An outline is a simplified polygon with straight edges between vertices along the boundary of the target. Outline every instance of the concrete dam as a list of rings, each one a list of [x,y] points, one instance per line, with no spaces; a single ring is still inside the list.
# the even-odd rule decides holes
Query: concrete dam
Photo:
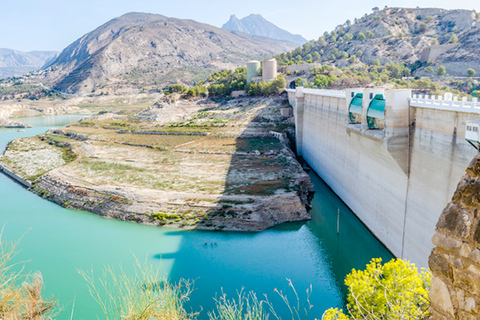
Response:
[[[294,110],[297,152],[351,209],[359,218],[396,257],[408,259],[421,267],[428,267],[427,261],[433,246],[431,239],[435,231],[435,226],[443,210],[450,200],[471,159],[478,153],[477,149],[465,139],[467,121],[480,119],[480,104],[474,97],[473,101],[461,100],[447,92],[444,97],[412,95],[411,90],[351,89],[343,91],[298,88],[287,90],[289,101]]]

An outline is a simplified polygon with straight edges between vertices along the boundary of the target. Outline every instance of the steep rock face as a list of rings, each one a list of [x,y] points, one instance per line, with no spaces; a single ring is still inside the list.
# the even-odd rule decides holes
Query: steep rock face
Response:
[[[297,44],[303,44],[308,41],[300,35],[292,34],[289,32],[278,27],[272,23],[268,21],[258,14],[252,14],[242,19],[238,19],[234,14],[230,17],[229,21],[222,26],[222,29],[244,32],[253,35],[266,37],[274,39],[288,41],[293,42]]]
[[[126,86],[139,87],[158,86],[176,82],[191,83],[203,79],[211,72],[222,68],[243,66],[248,58],[256,57],[261,58],[292,48],[293,44],[242,34],[237,34],[195,21],[170,18],[161,15],[138,13],[130,13],[110,21],[82,37],[67,47],[53,64],[47,78],[56,89],[70,93],[88,93],[93,90],[111,86]]]
[[[24,52],[8,49],[0,48],[0,78],[3,78],[22,75],[31,71],[37,70],[43,67],[47,64],[53,59],[57,57],[58,52],[54,51],[40,51]]]
[[[480,315],[480,204],[480,155],[477,155],[470,164],[464,176],[458,185],[457,189],[451,201],[444,210],[437,224],[436,232],[431,242],[437,247],[433,249],[429,259],[429,266],[433,273],[432,288],[430,294],[432,319],[438,320],[451,319],[479,319]]]

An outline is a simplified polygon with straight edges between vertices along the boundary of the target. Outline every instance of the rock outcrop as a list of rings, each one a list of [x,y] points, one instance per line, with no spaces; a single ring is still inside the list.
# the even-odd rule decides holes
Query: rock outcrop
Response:
[[[435,246],[429,258],[429,265],[433,275],[430,295],[431,303],[431,319],[440,320],[454,319],[471,320],[480,319],[480,154],[473,159],[459,184],[451,201],[444,210],[437,224],[435,234],[432,240]]]

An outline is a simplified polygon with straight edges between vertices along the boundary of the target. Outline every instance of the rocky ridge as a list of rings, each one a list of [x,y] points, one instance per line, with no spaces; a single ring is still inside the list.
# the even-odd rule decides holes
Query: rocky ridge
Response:
[[[10,49],[0,48],[0,79],[15,76],[19,76],[27,73],[31,71],[37,70],[43,67],[47,67],[58,55],[58,52],[54,51],[39,51],[23,52]]]
[[[195,21],[171,18],[156,14],[136,13],[129,13],[112,20],[83,36],[64,49],[50,67],[40,74],[24,80],[30,82],[41,82],[49,87],[66,93],[89,94],[98,90],[107,91],[132,90],[138,92],[138,88],[160,88],[171,83],[191,84],[203,80],[214,71],[226,68],[232,68],[245,65],[246,59],[268,57],[294,47],[291,43],[240,33],[234,33]]]
[[[303,44],[308,41],[300,35],[296,34],[292,34],[285,30],[278,27],[272,23],[268,21],[259,14],[252,14],[248,16],[241,19],[238,19],[235,15],[231,15],[229,21],[225,23],[222,27],[222,29],[244,32],[255,36],[261,36],[279,40],[287,41],[295,43],[299,46]]]
[[[466,10],[450,10],[434,8],[386,8],[356,19],[355,22],[348,21],[338,26],[331,32],[326,32],[316,41],[311,41],[305,44],[300,48],[281,56],[281,60],[294,58],[299,55],[306,61],[306,55],[311,54],[314,62],[342,67],[353,65],[373,64],[376,59],[382,64],[392,61],[411,65],[415,75],[431,75],[424,69],[430,65],[434,70],[440,65],[445,65],[447,74],[459,76],[466,76],[467,69],[472,68],[480,73],[480,60],[476,57],[480,56],[480,15],[474,11]],[[451,40],[453,36],[458,38],[457,42],[453,41],[457,45],[452,45]],[[315,58],[315,52],[321,55],[319,59]],[[356,60],[348,59],[354,55]],[[429,49],[434,54],[427,54]],[[344,51],[347,55],[342,57]]]

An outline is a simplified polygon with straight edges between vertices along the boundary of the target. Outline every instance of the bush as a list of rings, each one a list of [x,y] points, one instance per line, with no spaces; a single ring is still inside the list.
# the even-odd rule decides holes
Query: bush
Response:
[[[377,59],[374,59],[372,63],[373,65],[378,66],[380,65],[380,61],[377,57]]]
[[[365,37],[368,38],[373,38],[375,37],[374,33],[370,31],[366,31],[365,33]]]
[[[357,40],[365,40],[365,35],[361,32],[359,32],[356,37]]]
[[[467,70],[467,76],[472,77],[476,74],[476,71],[475,70],[470,68],[470,69]]]
[[[155,269],[146,265],[141,265],[137,260],[135,274],[129,277],[123,270],[116,272],[110,267],[105,268],[102,278],[97,279],[101,286],[96,285],[96,280],[93,274],[88,274],[81,270],[80,273],[90,286],[90,291],[93,297],[99,304],[107,320],[112,319],[189,319],[188,315],[183,306],[184,302],[188,301],[191,290],[191,282],[182,279],[178,284],[172,284],[165,278],[161,276],[159,270]]]
[[[436,72],[438,76],[442,76],[446,74],[446,70],[444,66],[442,65],[441,65],[436,68]]]
[[[394,259],[382,265],[382,259],[372,259],[364,271],[353,270],[345,279],[345,284],[348,288],[349,292],[347,297],[348,303],[347,307],[348,313],[352,319],[401,319],[410,320],[423,319],[427,317],[429,305],[428,294],[430,287],[431,273],[423,269],[419,272],[415,265],[405,260],[398,259]],[[321,319],[325,320],[346,319],[350,318],[340,310],[332,308],[326,311]]]
[[[428,30],[428,26],[424,23],[421,23],[419,26],[419,32],[422,33],[426,32]]]
[[[43,279],[40,273],[36,273],[32,275],[24,275],[19,271],[13,271],[19,267],[12,263],[12,261],[16,255],[16,243],[11,242],[4,240],[0,232],[0,313],[1,319],[16,319],[20,320],[25,319],[43,320],[50,319],[55,311],[56,303],[54,300],[45,300],[41,297],[43,286]]]
[[[451,43],[456,43],[458,42],[458,38],[455,34],[453,35],[452,35],[449,41]]]

